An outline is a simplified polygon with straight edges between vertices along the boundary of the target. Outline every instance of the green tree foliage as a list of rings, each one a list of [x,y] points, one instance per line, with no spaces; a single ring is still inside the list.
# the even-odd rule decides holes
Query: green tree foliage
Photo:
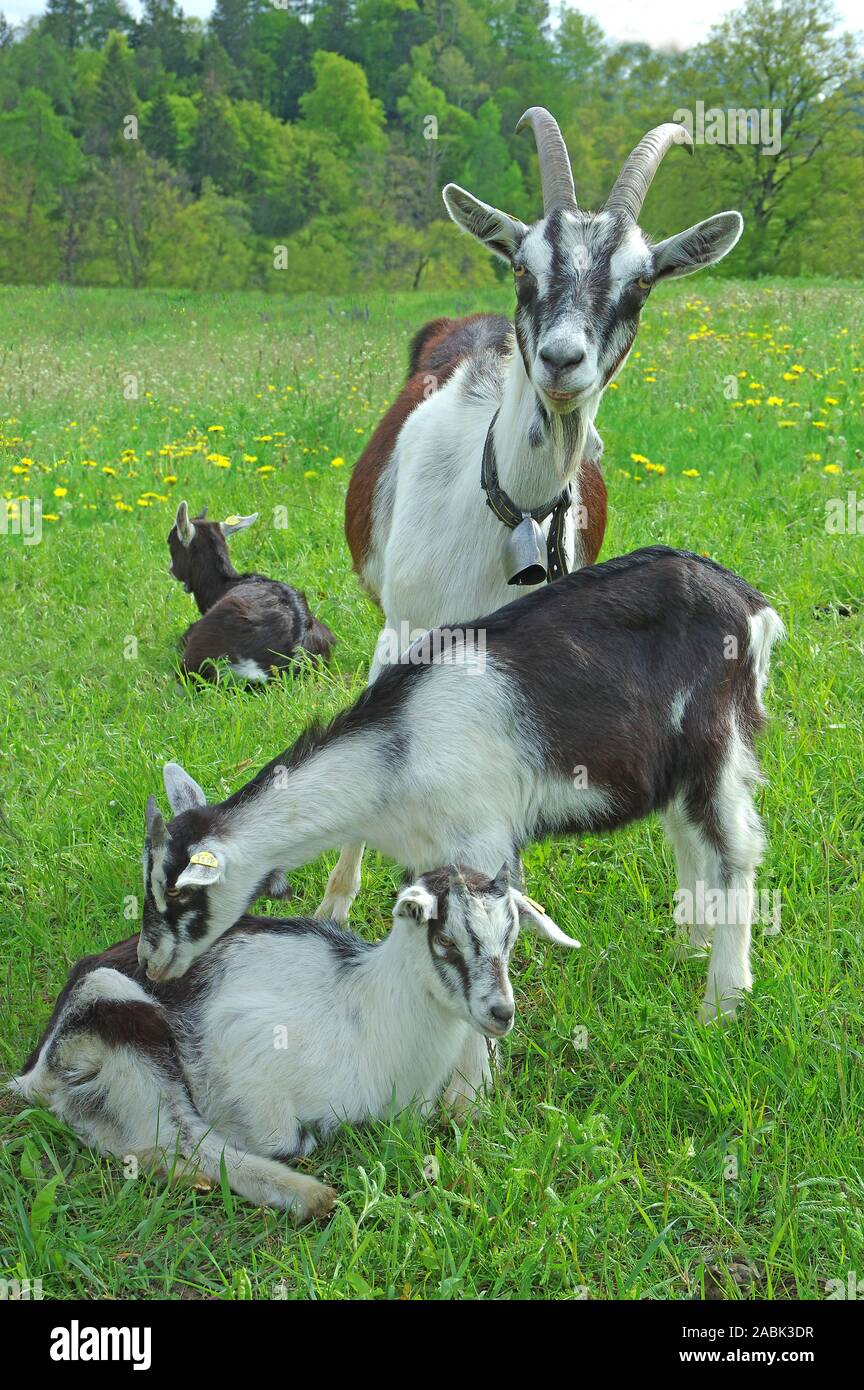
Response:
[[[366,74],[360,66],[336,54],[319,50],[313,55],[312,64],[314,87],[300,98],[300,109],[309,128],[333,136],[347,157],[364,148],[382,148],[384,144],[384,113],[381,101],[370,95]]]
[[[206,23],[183,15],[182,0],[143,0],[136,18],[125,0],[47,0],[43,17],[17,29],[0,20],[0,281],[234,287],[259,284],[277,292],[483,285],[505,272],[443,216],[440,191],[449,179],[528,220],[541,210],[536,154],[530,136],[514,134],[517,118],[529,104],[546,104],[558,117],[570,150],[580,205],[601,206],[626,154],[648,128],[679,113],[720,112],[727,125],[716,139],[708,114],[694,160],[673,150],[655,179],[641,218],[648,232],[661,237],[729,206],[746,215],[743,243],[717,273],[864,273],[864,100],[861,40],[845,33],[828,0],[747,0],[717,23],[703,43],[677,54],[610,40],[596,20],[547,0],[220,0]],[[776,148],[754,135],[747,112],[780,112]]]

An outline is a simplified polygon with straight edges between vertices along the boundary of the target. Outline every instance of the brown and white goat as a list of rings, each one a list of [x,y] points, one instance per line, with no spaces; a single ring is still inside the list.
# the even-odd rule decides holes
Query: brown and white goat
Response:
[[[218,659],[227,659],[234,675],[252,682],[262,682],[295,664],[300,651],[327,661],[336,639],[330,629],[313,615],[304,594],[287,584],[256,573],[238,573],[231,563],[225,538],[252,525],[258,516],[232,517],[220,523],[205,520],[206,507],[196,518],[190,518],[187,503],[182,501],[167,540],[172,559],[168,572],[192,594],[203,617],[187,629],[182,638],[182,670],[212,680]]]
[[[535,106],[518,123],[532,128],[538,149],[544,204],[543,218],[529,225],[488,205],[451,183],[443,193],[452,220],[512,267],[516,297],[515,324],[498,315],[477,314],[461,320],[437,319],[421,329],[412,343],[408,379],[355,466],[346,498],[346,534],[359,580],[383,610],[385,623],[372,664],[370,681],[411,633],[464,619],[466,614],[493,611],[515,596],[501,554],[510,534],[480,487],[484,446],[493,448],[499,483],[517,515],[545,507],[569,486],[563,533],[566,571],[595,562],[606,527],[606,489],[599,467],[601,446],[593,424],[603,393],[630,353],[643,307],[655,285],[717,262],[737,243],[743,224],[738,212],[723,212],[655,245],[636,223],[642,203],[661,160],[674,143],[693,144],[683,127],[666,123],[649,132],[631,153],[602,210],[595,214],[578,209],[567,152],[557,124],[547,110]],[[347,846],[332,875],[320,912],[343,920],[358,888],[362,845]]]

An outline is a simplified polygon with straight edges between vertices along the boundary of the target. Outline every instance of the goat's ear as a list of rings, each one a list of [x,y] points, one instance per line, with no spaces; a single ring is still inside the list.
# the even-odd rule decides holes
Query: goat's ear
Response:
[[[190,518],[188,504],[184,499],[179,505],[176,515],[175,522],[178,537],[184,546],[190,545],[195,535],[195,528]]]
[[[393,912],[394,919],[411,919],[417,922],[427,922],[437,917],[438,907],[437,897],[429,892],[421,883],[415,883],[403,889],[397,897]]]
[[[223,536],[228,536],[236,532],[247,528],[257,521],[259,514],[255,513],[248,516],[242,516],[232,515],[226,518],[220,525]]]
[[[149,795],[145,809],[145,821],[147,838],[150,842],[151,848],[156,849],[162,844],[165,838],[165,824],[155,796]]]
[[[659,243],[653,248],[654,272],[657,279],[678,277],[688,275],[719,261],[735,246],[743,231],[743,217],[736,211],[727,211],[706,219],[698,224]]]
[[[189,862],[176,879],[175,886],[179,888],[186,886],[206,886],[214,883],[223,877],[224,866],[219,856],[209,849],[200,849],[190,856]]]
[[[169,762],[164,765],[163,772],[164,786],[172,811],[175,815],[192,808],[206,805],[206,796],[197,782],[176,762]]]
[[[563,932],[546,913],[542,906],[529,897],[515,890],[511,890],[521,923],[538,935],[555,944],[569,948],[579,948],[581,943]]]
[[[527,228],[521,221],[479,200],[456,184],[451,183],[445,186],[442,196],[449,215],[458,226],[483,244],[496,255],[509,262],[524,238]]]
[[[511,881],[511,875],[509,863],[505,860],[492,881],[493,888],[503,892],[510,887]]]

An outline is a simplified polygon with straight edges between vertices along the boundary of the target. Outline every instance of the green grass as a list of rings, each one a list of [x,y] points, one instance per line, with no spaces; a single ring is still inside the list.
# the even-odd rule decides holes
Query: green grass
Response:
[[[782,892],[782,930],[754,934],[754,996],[730,1031],[695,1025],[705,965],[672,963],[671,853],[653,822],[610,837],[539,843],[526,851],[529,888],[584,945],[574,961],[522,940],[512,967],[519,1011],[496,1093],[465,1129],[406,1116],[339,1134],[307,1164],[342,1194],[329,1226],[296,1231],[285,1217],[146,1177],[125,1180],[121,1161],[94,1156],[47,1114],[0,1101],[0,1273],[42,1279],[45,1297],[523,1297],[564,1298],[821,1297],[825,1280],[864,1270],[862,844],[864,535],[825,532],[825,501],[854,490],[864,499],[861,286],[726,283],[702,277],[660,290],[648,307],[634,357],[601,408],[611,515],[605,556],[657,541],[707,552],[760,587],[782,613],[790,635],[773,663],[760,799],[771,844],[758,886]],[[402,377],[408,333],[431,314],[510,304],[440,296],[374,298],[367,304],[147,292],[0,290],[0,493],[44,498],[42,544],[0,535],[3,588],[0,846],[3,999],[0,1070],[11,1074],[35,1042],[72,961],[135,930],[123,911],[139,888],[144,798],[161,787],[161,762],[175,756],[219,799],[293,739],[310,719],[330,716],[360,691],[376,633],[376,613],[353,579],[342,533],[343,498],[352,461]],[[232,542],[235,563],[296,582],[340,638],[333,671],[249,693],[229,686],[186,692],[173,675],[175,639],[191,618],[190,601],[168,577],[165,539],[178,499],[220,515],[260,510],[259,525]],[[356,924],[372,936],[384,931],[398,869],[369,854]],[[334,855],[293,875],[298,913],[314,907]],[[437,1182],[423,1174],[430,1154],[439,1161]]]

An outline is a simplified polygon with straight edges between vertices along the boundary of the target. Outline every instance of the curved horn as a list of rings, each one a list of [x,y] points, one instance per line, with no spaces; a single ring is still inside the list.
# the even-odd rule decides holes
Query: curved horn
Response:
[[[545,217],[558,208],[565,208],[572,211],[578,209],[568,153],[558,125],[548,110],[539,106],[533,106],[523,114],[516,126],[517,133],[530,124],[535,138],[538,156]]]
[[[685,127],[668,121],[656,127],[643,137],[628,157],[604,205],[605,210],[622,212],[632,220],[637,220],[652,180],[663,158],[673,144],[683,144],[690,154],[694,152],[693,141]]]

